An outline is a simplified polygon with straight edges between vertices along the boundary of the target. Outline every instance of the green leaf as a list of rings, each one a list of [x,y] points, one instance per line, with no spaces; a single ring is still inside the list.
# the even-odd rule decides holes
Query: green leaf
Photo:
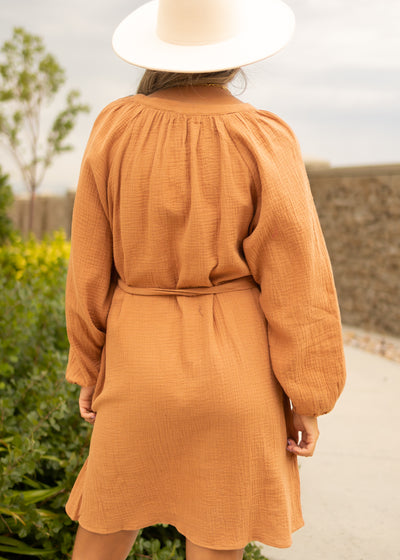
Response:
[[[53,461],[59,464],[62,464],[63,461],[59,457],[52,455],[43,455],[42,458],[45,459],[50,460],[48,461]]]
[[[0,552],[10,552],[16,554],[22,554],[30,556],[47,556],[56,552],[54,549],[37,549],[26,545],[21,541],[12,538],[0,536]]]
[[[63,515],[61,515],[58,513],[53,512],[53,511],[42,509],[37,508],[36,510],[40,517],[48,519],[63,519]]]
[[[34,504],[43,501],[56,495],[64,488],[58,486],[54,488],[44,489],[40,489],[21,491],[15,491],[12,495],[21,495],[24,501],[27,505]]]
[[[38,489],[42,489],[47,488],[49,487],[45,484],[37,481],[27,476],[24,476],[22,479],[27,485],[33,488]]]
[[[21,523],[23,525],[25,525],[25,523],[21,516],[24,512],[22,511],[16,511],[0,506],[0,514],[6,515]]]

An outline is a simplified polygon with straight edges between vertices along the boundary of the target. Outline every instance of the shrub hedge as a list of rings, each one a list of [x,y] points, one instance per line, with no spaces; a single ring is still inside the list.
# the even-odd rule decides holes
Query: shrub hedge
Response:
[[[39,241],[32,235],[25,241],[15,232],[9,242],[0,247],[0,494],[0,559],[45,558],[60,560],[70,558],[77,525],[65,515],[64,507],[74,481],[87,455],[92,427],[81,419],[78,409],[79,387],[66,382],[64,378],[68,351],[68,343],[65,327],[64,300],[65,284],[70,245],[62,230]],[[185,558],[185,539],[175,528],[164,523],[141,529],[129,558],[163,560]],[[244,560],[263,559],[259,547],[254,543],[249,543],[245,551]]]
[[[14,199],[11,187],[9,183],[9,175],[4,173],[0,164],[0,243],[4,243],[12,234],[13,230],[13,225],[11,220],[8,215],[9,208],[12,204]]]

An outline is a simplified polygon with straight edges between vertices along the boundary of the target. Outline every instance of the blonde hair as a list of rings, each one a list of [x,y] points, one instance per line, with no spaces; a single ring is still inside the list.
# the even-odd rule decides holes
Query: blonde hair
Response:
[[[138,86],[137,93],[147,95],[159,90],[171,87],[182,86],[191,86],[209,84],[225,85],[232,81],[239,73],[243,76],[246,85],[246,76],[240,67],[227,70],[203,73],[182,73],[159,71],[146,69]]]

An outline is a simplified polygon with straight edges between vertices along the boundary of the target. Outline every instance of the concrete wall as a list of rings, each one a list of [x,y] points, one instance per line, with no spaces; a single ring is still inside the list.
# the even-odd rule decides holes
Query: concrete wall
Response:
[[[308,176],[332,263],[341,311],[343,323],[384,334],[400,337],[400,164],[357,167],[330,168],[325,162],[307,165]],[[73,204],[74,192],[70,192],[64,197],[36,197],[34,232],[40,238],[44,232],[64,227],[69,237]],[[17,199],[10,214],[16,225],[23,233],[27,233],[28,213],[28,200]]]

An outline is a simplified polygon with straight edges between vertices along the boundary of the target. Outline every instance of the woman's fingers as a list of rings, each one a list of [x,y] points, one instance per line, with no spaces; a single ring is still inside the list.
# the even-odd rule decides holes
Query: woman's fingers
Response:
[[[89,387],[81,387],[81,390],[79,400],[79,408],[81,417],[85,420],[92,424],[93,424],[95,420],[96,414],[91,408],[92,404],[92,397],[94,392],[95,386]]]
[[[300,456],[309,457],[313,455],[316,447],[317,441],[319,437],[318,422],[316,417],[300,415],[293,413],[293,419],[295,428],[301,433],[301,439],[298,443],[291,438],[288,439],[287,446],[287,450],[292,453]]]
[[[294,440],[290,439],[288,441],[287,450],[292,453],[300,456],[309,457],[313,455],[315,450],[316,445],[316,441],[314,442],[307,442],[302,439],[298,445]]]
[[[97,414],[90,409],[80,406],[80,414],[82,418],[92,424],[94,423],[96,415]]]

